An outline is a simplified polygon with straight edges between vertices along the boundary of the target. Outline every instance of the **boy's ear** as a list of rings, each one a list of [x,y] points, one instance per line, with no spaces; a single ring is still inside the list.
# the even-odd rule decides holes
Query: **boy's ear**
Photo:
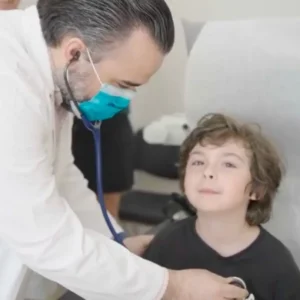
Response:
[[[256,189],[254,188],[252,183],[249,183],[246,187],[246,194],[248,194],[248,196],[251,201],[255,201],[259,200],[259,197],[257,192],[255,191]]]
[[[249,199],[252,201],[258,201],[264,198],[264,196],[266,192],[266,187],[260,184],[257,185],[257,184],[252,183],[248,186],[249,190],[248,188],[249,195]]]
[[[258,201],[259,199],[256,193],[252,192],[250,194],[250,200],[253,201]]]
[[[266,187],[262,185],[260,185],[256,187],[250,192],[250,200],[254,201],[258,201],[264,198],[266,193]]]

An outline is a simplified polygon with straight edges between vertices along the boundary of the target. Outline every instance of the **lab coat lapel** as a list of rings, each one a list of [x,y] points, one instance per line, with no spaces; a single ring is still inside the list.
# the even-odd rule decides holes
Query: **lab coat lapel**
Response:
[[[52,138],[48,140],[49,158],[51,157],[51,161],[54,165],[55,160],[56,144],[56,138],[55,99],[55,92],[53,79],[52,74],[50,56],[45,42],[42,33],[37,10],[35,6],[33,6],[25,10],[23,18],[22,27],[24,40],[27,50],[35,63],[36,68],[41,80],[42,80],[42,85],[46,87],[45,94],[45,101],[47,98],[48,118],[48,127],[51,132],[51,136]]]

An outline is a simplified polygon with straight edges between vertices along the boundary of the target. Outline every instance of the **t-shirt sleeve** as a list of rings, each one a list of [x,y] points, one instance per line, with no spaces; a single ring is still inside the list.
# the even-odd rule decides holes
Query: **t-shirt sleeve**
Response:
[[[282,267],[282,271],[278,278],[274,294],[275,295],[274,300],[296,300],[300,299],[300,272],[298,267],[290,253],[287,253],[287,258],[282,261],[281,259]]]

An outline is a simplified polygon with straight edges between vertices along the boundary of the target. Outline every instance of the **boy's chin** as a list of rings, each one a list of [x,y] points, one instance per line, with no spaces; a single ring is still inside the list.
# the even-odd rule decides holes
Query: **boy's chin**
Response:
[[[242,212],[240,211],[244,209],[244,205],[241,203],[230,201],[227,199],[223,199],[219,197],[210,197],[208,198],[204,197],[201,199],[198,198],[195,202],[193,199],[189,199],[191,204],[195,209],[198,213],[210,213],[214,214],[221,213],[228,213],[230,214],[236,211]]]
[[[200,204],[198,203],[197,205],[193,205],[197,213],[202,214],[224,214],[233,212],[236,209],[234,208],[222,203],[214,203]]]
[[[211,215],[218,214],[225,214],[230,212],[230,210],[219,208],[221,207],[217,208],[212,208],[203,207],[199,208],[196,208],[197,215],[198,214],[213,214]]]

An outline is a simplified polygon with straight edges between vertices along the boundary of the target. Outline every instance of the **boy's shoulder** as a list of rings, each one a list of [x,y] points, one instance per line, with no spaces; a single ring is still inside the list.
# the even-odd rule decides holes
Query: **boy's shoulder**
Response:
[[[266,229],[262,227],[261,226],[261,230],[264,243],[262,248],[266,250],[265,247],[269,250],[273,250],[271,251],[275,254],[280,254],[289,259],[290,258],[292,258],[292,256],[291,252],[285,244],[271,233]]]
[[[269,272],[272,277],[276,283],[275,288],[274,294],[276,294],[276,299],[300,299],[300,272],[299,267],[296,262],[291,252],[285,244],[265,229],[261,229],[264,235],[264,240],[263,247],[259,248],[262,252],[260,252],[262,265],[268,266]]]
[[[159,264],[160,259],[165,257],[169,253],[171,248],[176,248],[183,243],[185,243],[185,239],[190,239],[190,235],[193,230],[195,223],[196,217],[188,217],[179,221],[173,222],[162,229],[157,233],[149,246],[145,252],[143,256],[145,258],[153,261]]]
[[[195,228],[195,225],[196,217],[192,216],[193,217],[188,217],[179,221],[174,222],[168,225],[164,228],[156,235],[155,239],[164,241],[169,242],[175,237],[177,237],[182,234],[183,234],[187,231],[190,232],[190,230]]]
[[[263,235],[262,243],[258,254],[264,259],[270,260],[276,264],[276,269],[278,273],[286,273],[287,271],[294,270],[300,276],[299,270],[296,263],[291,251],[285,244],[267,230],[263,228],[261,228]]]

